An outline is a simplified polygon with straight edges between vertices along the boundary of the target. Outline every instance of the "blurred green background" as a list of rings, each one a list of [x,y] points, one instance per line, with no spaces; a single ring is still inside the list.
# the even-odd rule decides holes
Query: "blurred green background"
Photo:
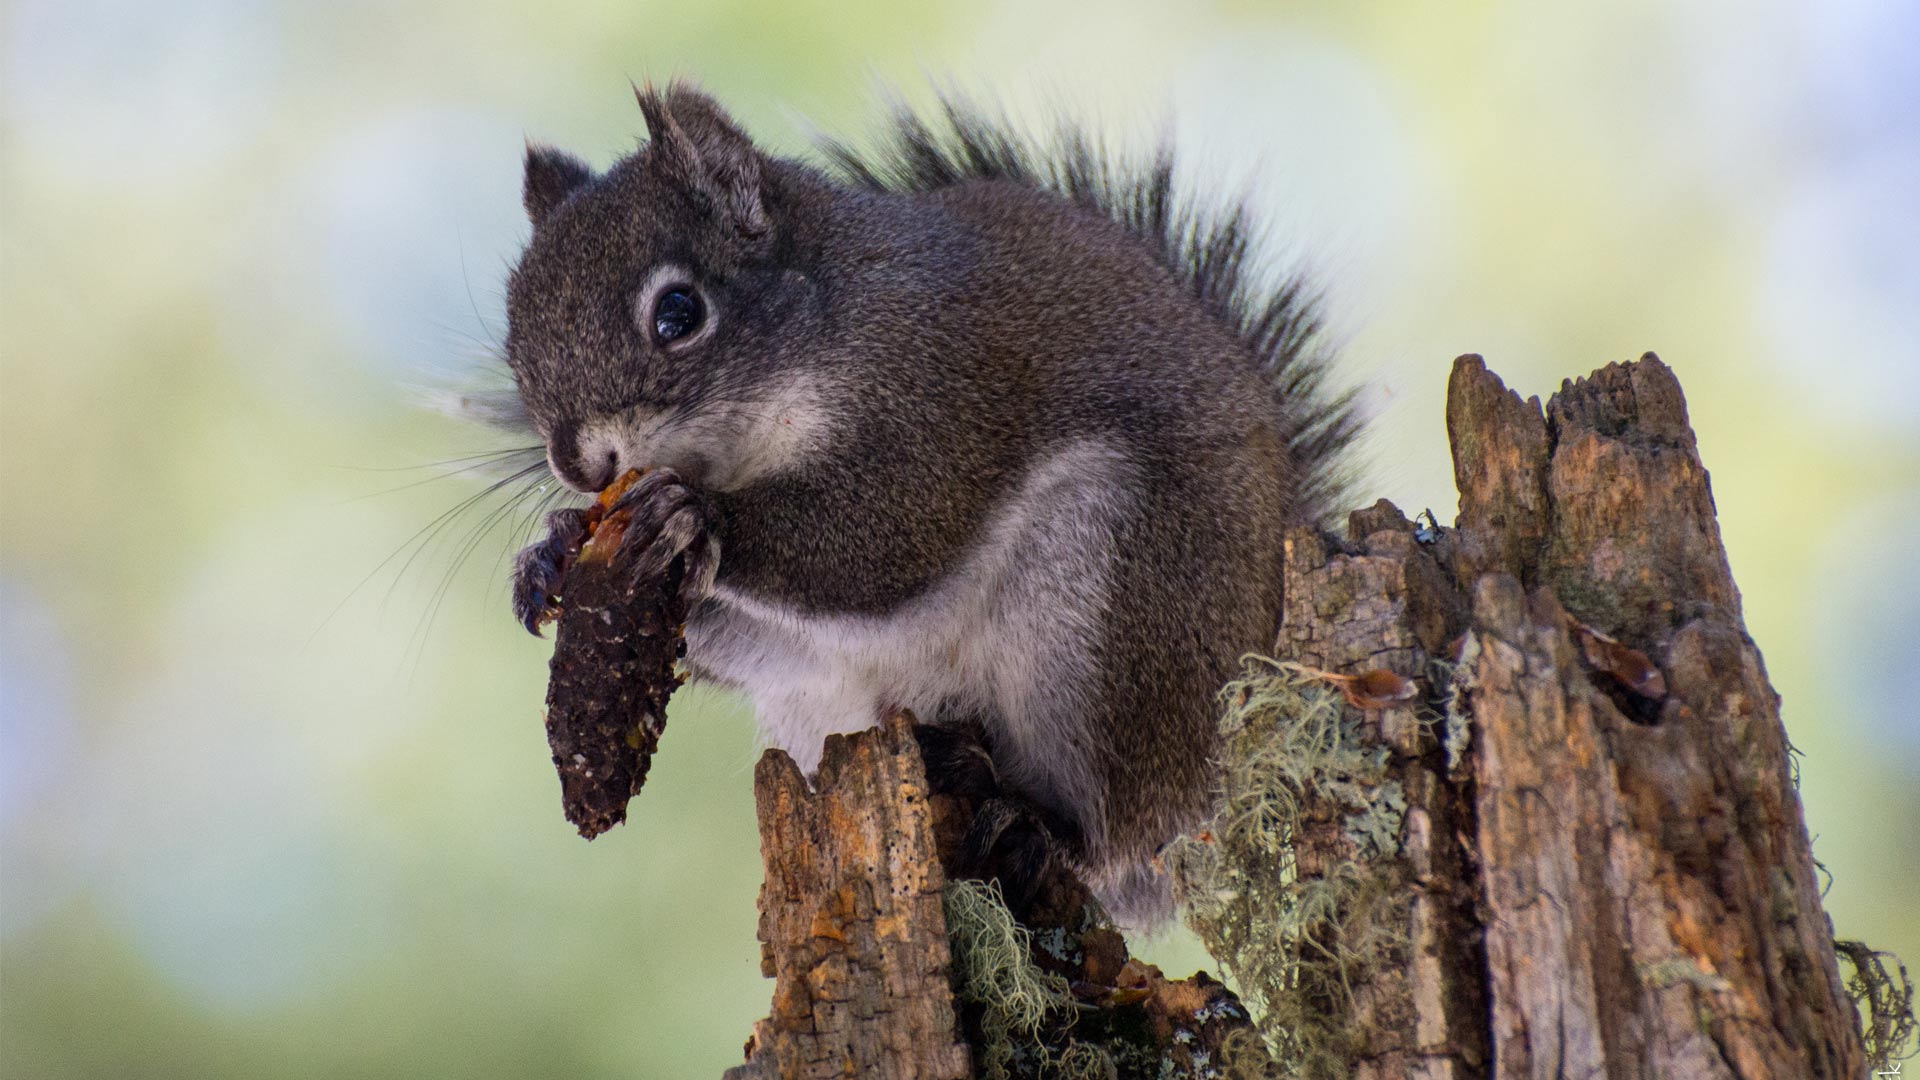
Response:
[[[501,279],[525,235],[517,194],[523,135],[558,142],[605,165],[642,131],[627,80],[694,75],[772,147],[800,152],[814,129],[857,133],[876,122],[887,83],[918,99],[948,77],[1038,118],[1064,111],[1141,142],[1170,127],[1204,185],[1254,191],[1280,258],[1304,261],[1325,281],[1351,377],[1375,413],[1366,492],[1450,517],[1454,504],[1440,402],[1451,356],[1475,350],[1525,394],[1655,348],[1684,380],[1752,630],[1782,693],[1837,930],[1920,959],[1920,731],[1913,690],[1920,663],[1920,275],[1920,7],[1898,0],[1812,4],[938,3],[365,2],[6,0],[0,102],[0,348],[0,1066],[8,1077],[711,1076],[731,1062],[772,989],[757,976],[751,717],[732,697],[686,692],[633,822],[589,847],[563,823],[539,720],[548,646],[516,630],[505,610],[502,554],[518,540],[518,508],[486,501],[415,551],[408,539],[485,482],[439,462],[510,441],[417,407],[423,395],[477,376],[501,330]],[[1202,956],[1178,933],[1143,950],[1184,971]]]

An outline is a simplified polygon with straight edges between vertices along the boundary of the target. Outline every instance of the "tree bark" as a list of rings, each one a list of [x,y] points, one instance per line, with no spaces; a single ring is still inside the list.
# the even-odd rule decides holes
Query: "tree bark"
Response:
[[[1858,1078],[1867,1071],[1858,1018],[1841,980],[1775,695],[1745,626],[1680,387],[1669,368],[1652,355],[1564,385],[1544,411],[1506,390],[1475,356],[1456,363],[1447,415],[1462,498],[1458,575],[1470,598],[1472,643],[1459,672],[1465,710],[1472,719],[1477,858],[1495,1076]],[[1645,654],[1661,674],[1666,694],[1635,693],[1591,647],[1595,630]]]
[[[908,720],[897,715],[878,729],[851,736],[830,736],[813,786],[786,754],[770,749],[756,767],[755,788],[767,872],[760,899],[763,974],[776,980],[772,1014],[755,1025],[746,1064],[727,1073],[734,1080],[859,1076],[886,1079],[958,1080],[973,1075],[949,981],[949,946],[941,902],[945,876],[936,849],[927,783]]]
[[[831,1077],[957,1079],[980,1075],[1093,1075],[1129,1080],[1194,1075],[1237,1037],[1256,1055],[1249,1016],[1222,984],[1202,974],[1176,981],[1130,958],[1120,934],[1100,924],[1088,891],[1063,866],[1052,867],[1028,916],[1018,958],[955,955],[970,946],[957,937],[950,949],[946,863],[953,859],[974,807],[963,795],[930,794],[909,715],[895,713],[874,730],[829,738],[811,785],[785,753],[769,749],[756,768],[755,786],[766,874],[760,901],[763,974],[776,979],[771,1015],[755,1025],[745,1064],[727,1071],[728,1080],[810,1080]],[[1003,983],[1017,977],[1055,997],[1054,1008],[1032,1013],[1033,1029],[1010,1032]]]
[[[1389,936],[1405,944],[1361,975],[1351,1016],[1332,1018],[1331,1025],[1354,1036],[1348,1054],[1356,1080],[1483,1076],[1489,1053],[1485,1028],[1487,992],[1482,976],[1472,854],[1457,841],[1474,829],[1474,804],[1433,725],[1423,722],[1424,703],[1412,702],[1394,708],[1348,711],[1362,738],[1390,748],[1381,784],[1397,784],[1405,799],[1398,858],[1374,861],[1369,870],[1405,900]],[[1276,656],[1319,671],[1348,672],[1382,669],[1419,681],[1465,628],[1467,612],[1445,567],[1396,508],[1384,501],[1349,516],[1350,544],[1340,545],[1312,529],[1297,530],[1285,541],[1286,595]],[[1313,879],[1362,857],[1352,836],[1342,826],[1346,809],[1313,791],[1303,793],[1310,826],[1300,833],[1296,857],[1301,878]]]
[[[1774,692],[1741,620],[1740,602],[1719,539],[1711,494],[1674,374],[1652,354],[1565,384],[1546,407],[1512,393],[1472,355],[1455,362],[1446,414],[1461,502],[1456,527],[1416,526],[1385,500],[1350,516],[1347,539],[1297,529],[1285,542],[1286,598],[1275,655],[1320,675],[1386,669],[1418,682],[1417,700],[1348,705],[1347,720],[1368,744],[1382,747],[1398,825],[1385,854],[1367,854],[1338,801],[1305,791],[1291,871],[1306,881],[1366,862],[1393,926],[1339,994],[1299,985],[1341,1034],[1339,1073],[1363,1078],[1594,1077],[1860,1078],[1868,1067],[1857,1014],[1840,976]],[[761,898],[765,972],[776,979],[773,1015],[756,1027],[748,1062],[729,1076],[969,1077],[980,1064],[976,1008],[957,994],[941,901],[941,816],[964,813],[930,798],[910,732],[898,718],[876,732],[831,740],[814,787],[777,751],[764,757],[756,776],[767,879]],[[1104,1006],[1123,998],[1112,945],[1094,937],[1070,974],[1106,984]],[[1229,997],[1201,975],[1185,1020],[1161,1021],[1161,1050]],[[1214,1028],[1202,1067],[1220,1068],[1232,1032]],[[1338,927],[1308,930],[1310,948],[1338,951]],[[1258,1075],[1262,1066],[1240,1056],[1234,1075]]]
[[[1301,529],[1287,540],[1287,598],[1277,656],[1331,672],[1384,668],[1412,677],[1431,676],[1437,708],[1403,707],[1360,712],[1360,729],[1392,750],[1387,775],[1404,788],[1407,805],[1399,853],[1374,870],[1406,885],[1399,949],[1370,974],[1343,1026],[1354,1034],[1354,1076],[1860,1078],[1867,1069],[1857,1016],[1840,977],[1774,693],[1745,627],[1680,388],[1671,371],[1653,355],[1565,384],[1545,409],[1512,393],[1473,355],[1455,362],[1446,414],[1461,502],[1456,529],[1417,528],[1386,502],[1352,515],[1346,542]],[[1335,827],[1305,832],[1297,859],[1307,878],[1355,857],[1350,837]]]

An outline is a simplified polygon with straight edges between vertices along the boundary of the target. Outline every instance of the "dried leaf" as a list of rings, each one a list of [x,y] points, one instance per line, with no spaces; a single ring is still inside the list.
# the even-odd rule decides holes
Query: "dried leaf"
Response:
[[[1121,990],[1132,989],[1146,990],[1161,974],[1158,968],[1137,958],[1129,958],[1116,977],[1114,984],[1116,988]]]
[[[1629,691],[1653,701],[1663,701],[1668,692],[1663,674],[1644,653],[1626,646],[1589,626],[1578,624],[1577,629],[1587,661],[1595,668],[1613,676]]]
[[[1418,696],[1418,686],[1413,680],[1384,669],[1373,669],[1354,675],[1341,674],[1292,663],[1282,664],[1283,669],[1311,678],[1322,680],[1340,688],[1349,704],[1363,710],[1385,709],[1407,704]]]
[[[1411,702],[1418,695],[1418,687],[1412,680],[1385,669],[1373,669],[1353,676],[1343,677],[1340,684],[1348,702],[1358,709],[1369,710],[1392,708]]]

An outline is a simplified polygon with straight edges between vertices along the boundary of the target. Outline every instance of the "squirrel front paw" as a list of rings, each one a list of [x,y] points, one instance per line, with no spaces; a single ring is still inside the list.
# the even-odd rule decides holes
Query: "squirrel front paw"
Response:
[[[711,592],[720,557],[720,544],[713,531],[713,511],[708,499],[689,486],[674,470],[662,467],[645,472],[608,510],[609,516],[627,511],[632,516],[615,563],[625,563],[630,574],[639,581],[662,575],[676,558],[684,560],[679,593],[689,609]]]
[[[548,535],[542,540],[524,548],[516,555],[511,580],[511,595],[516,620],[532,634],[539,637],[541,625],[555,614],[559,587],[589,534],[589,512],[583,508],[567,508],[551,512],[547,517]]]
[[[711,528],[712,510],[707,500],[683,481],[672,469],[660,468],[643,475],[603,513],[586,507],[557,510],[547,516],[548,536],[518,552],[510,583],[515,619],[531,633],[539,637],[541,625],[557,616],[562,583],[591,535],[596,521],[620,512],[629,519],[615,559],[636,581],[660,576],[677,557],[684,560],[679,594],[690,607],[710,593],[718,565],[720,545]]]

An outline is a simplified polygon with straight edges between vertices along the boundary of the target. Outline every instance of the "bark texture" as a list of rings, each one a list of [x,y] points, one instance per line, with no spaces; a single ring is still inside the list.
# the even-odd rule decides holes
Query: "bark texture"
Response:
[[[1461,709],[1472,718],[1472,766],[1495,1074],[1501,1077],[1859,1078],[1867,1071],[1858,1018],[1844,991],[1792,771],[1778,701],[1741,619],[1740,602],[1719,537],[1709,485],[1674,373],[1651,355],[1565,384],[1544,410],[1509,393],[1475,356],[1456,362],[1447,414],[1461,496],[1460,580],[1469,586],[1472,636],[1460,668]],[[1662,675],[1664,697],[1624,688],[1618,669],[1594,656],[1593,630],[1645,654]]]
[[[1296,978],[1294,1007],[1327,1011],[1340,1061],[1317,1074],[1369,1078],[1860,1078],[1868,1068],[1857,1015],[1840,976],[1774,692],[1743,623],[1708,484],[1674,374],[1652,354],[1565,384],[1545,407],[1512,393],[1473,355],[1455,362],[1446,414],[1461,502],[1456,527],[1416,526],[1385,500],[1350,517],[1348,538],[1297,529],[1286,542],[1287,597],[1275,653],[1291,676],[1388,670],[1419,682],[1418,699],[1347,707],[1346,723],[1383,756],[1392,798],[1368,804],[1400,815],[1382,854],[1376,827],[1356,834],[1351,802],[1306,786],[1286,794],[1299,819],[1289,873],[1304,881],[1362,870],[1378,903],[1363,962],[1294,968],[1335,975],[1338,988]],[[756,775],[767,880],[762,896],[765,972],[777,979],[773,1015],[759,1025],[736,1077],[964,1077],[981,1067],[979,1005],[957,994],[941,898],[941,852],[968,811],[930,796],[909,729],[899,717],[875,732],[832,740],[813,788],[783,755],[769,752]],[[1153,983],[1110,930],[1090,932],[1070,879],[1033,925],[1067,947],[1035,961],[1070,982],[1083,1005],[1153,1009],[1151,999],[1186,995],[1188,1014],[1156,1018],[1161,1045],[1194,1045],[1199,1017],[1231,1020],[1205,1036],[1212,1068],[1232,1058],[1243,1076],[1253,1059],[1218,1052],[1244,1024],[1217,982]],[[1304,932],[1301,952],[1341,956],[1348,921]],[[1133,1023],[1111,1014],[1081,1031],[1115,1032]],[[1215,861],[1229,855],[1211,831],[1197,838]]]
[[[1202,973],[1177,981],[1130,957],[1121,934],[1101,923],[1087,889],[1063,865],[1052,866],[1020,928],[1000,908],[982,905],[980,888],[949,895],[944,865],[953,860],[974,808],[964,795],[930,795],[910,717],[898,713],[870,731],[828,738],[822,763],[811,785],[784,752],[767,750],[756,769],[756,793],[766,874],[760,900],[763,973],[776,980],[771,1015],[757,1023],[747,1045],[747,1062],[725,1074],[732,1080],[824,1078],[1111,1077],[1115,1080],[1158,1080],[1205,1076],[1231,1041],[1260,1057],[1248,1015],[1224,985]]]
[[[1708,481],[1673,372],[1652,355],[1566,383],[1545,407],[1512,393],[1473,355],[1455,362],[1446,416],[1461,501],[1457,528],[1417,528],[1386,502],[1351,515],[1346,541],[1300,529],[1287,542],[1288,593],[1277,657],[1339,673],[1381,668],[1432,681],[1429,705],[1352,712],[1363,734],[1390,749],[1388,776],[1405,790],[1400,852],[1383,870],[1406,888],[1395,950],[1353,998],[1351,1069],[1357,1077],[1859,1078],[1867,1071],[1858,1018],[1840,977],[1774,691],[1741,620],[1740,600],[1721,545]],[[1356,857],[1335,806],[1299,841],[1299,873],[1308,878]]]
[[[1401,900],[1383,937],[1403,943],[1375,964],[1354,996],[1353,1015],[1342,1025],[1355,1040],[1349,1054],[1356,1080],[1484,1076],[1488,1051],[1471,854],[1458,841],[1473,829],[1472,795],[1451,779],[1440,730],[1423,720],[1424,702],[1392,708],[1349,711],[1361,738],[1388,747],[1384,783],[1398,785],[1406,801],[1398,857],[1369,865]],[[1463,630],[1467,613],[1449,574],[1402,513],[1384,501],[1349,516],[1350,544],[1338,545],[1312,530],[1298,530],[1285,541],[1286,598],[1277,656],[1320,670],[1348,673],[1381,669],[1425,681],[1433,662]],[[1301,834],[1296,855],[1300,876],[1311,880],[1364,857],[1344,823],[1348,808],[1310,790],[1303,795],[1310,824]]]
[[[946,879],[935,847],[929,792],[909,720],[896,715],[879,728],[850,736],[830,736],[813,786],[788,755],[767,750],[755,770],[755,788],[766,873],[760,899],[763,974],[776,980],[771,1016],[755,1025],[745,1064],[726,1073],[734,1080],[846,1077],[958,1080],[972,1075],[969,1051],[962,1041],[949,976],[950,955],[941,894]]]

